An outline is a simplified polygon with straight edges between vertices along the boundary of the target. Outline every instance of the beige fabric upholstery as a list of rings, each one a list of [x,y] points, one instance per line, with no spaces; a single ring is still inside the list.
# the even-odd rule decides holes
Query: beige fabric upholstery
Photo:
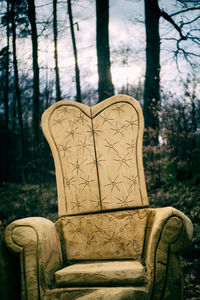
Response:
[[[21,219],[13,222],[6,228],[5,235],[5,240],[8,247],[15,253],[19,253],[21,265],[22,299],[42,299],[46,289],[51,288],[54,283],[54,273],[63,266],[60,241],[54,225],[52,222],[46,219],[37,217],[33,217],[31,218]]]
[[[57,221],[56,226],[63,244],[63,251],[65,260],[92,260],[115,259],[136,259],[140,261],[142,254],[145,237],[145,231],[148,219],[148,209],[133,210],[129,210],[89,215],[83,215],[67,217],[62,217]]]
[[[87,106],[68,101],[61,101],[56,103],[52,106],[44,113],[42,121],[44,133],[51,147],[55,162],[56,167],[59,209],[59,216],[66,215],[122,208],[139,207],[143,207],[148,205],[144,176],[142,160],[142,152],[143,118],[141,109],[137,101],[129,97],[120,95],[110,98],[91,108]]]
[[[75,264],[64,268],[56,272],[55,275],[56,286],[60,287],[73,286],[103,286],[136,285],[140,285],[145,283],[145,268],[139,262],[135,261],[112,261],[110,262],[104,262],[79,264]]]
[[[149,209],[145,184],[142,157],[143,116],[139,103],[130,97],[123,95],[118,95],[110,98],[91,108],[71,101],[61,101],[54,104],[44,113],[42,124],[44,133],[51,147],[55,162],[58,193],[59,220],[55,224],[42,218],[29,218],[15,221],[8,226],[5,231],[5,241],[10,250],[20,255],[21,268],[22,300],[68,300],[78,299],[82,300],[99,299],[170,300],[183,300],[182,275],[178,254],[191,243],[193,227],[189,219],[182,212],[170,207],[155,209]]]

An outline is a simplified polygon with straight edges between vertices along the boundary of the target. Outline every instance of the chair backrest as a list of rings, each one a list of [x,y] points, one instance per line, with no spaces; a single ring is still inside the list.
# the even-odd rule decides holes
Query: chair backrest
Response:
[[[128,96],[122,95],[116,95],[92,107],[87,106],[76,102],[63,100],[56,103],[46,110],[42,118],[42,126],[44,134],[51,148],[55,162],[58,196],[58,212],[59,216],[70,215],[78,215],[86,213],[90,213],[134,208],[147,207],[148,203],[144,176],[142,156],[142,150],[143,130],[144,124],[142,111],[138,102],[134,99]]]

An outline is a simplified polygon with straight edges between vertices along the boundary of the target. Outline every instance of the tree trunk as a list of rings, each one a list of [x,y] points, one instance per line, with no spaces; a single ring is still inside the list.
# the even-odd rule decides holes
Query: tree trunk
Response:
[[[78,62],[78,58],[76,44],[74,29],[73,18],[72,11],[71,0],[67,0],[68,6],[68,10],[70,26],[72,42],[74,55],[75,63],[75,69],[76,87],[76,101],[78,102],[82,102],[81,95],[80,77],[80,74]]]
[[[144,112],[145,125],[146,129],[151,128],[155,131],[153,141],[154,144],[158,144],[159,122],[160,95],[160,43],[159,26],[160,10],[158,4],[158,0],[145,0],[145,17],[146,39],[146,70],[144,88],[144,104],[143,108]],[[148,138],[147,139],[147,143],[149,143]]]
[[[11,11],[11,15],[12,33],[12,38],[13,54],[13,58],[14,76],[15,96],[16,97],[17,105],[17,109],[19,125],[20,133],[20,149],[21,147],[20,160],[21,172],[22,180],[24,181],[24,134],[23,124],[22,111],[21,98],[21,94],[19,84],[18,64],[17,60],[16,49],[16,28],[14,16],[15,16],[15,0],[12,1]]]
[[[62,100],[61,99],[60,81],[59,74],[58,56],[57,47],[57,0],[53,0],[53,17],[54,15],[53,22],[54,40],[54,49],[55,67],[56,85],[56,101]]]
[[[110,67],[111,67],[110,60],[109,37],[109,32],[108,28],[109,20],[109,0],[101,1],[103,0],[96,0],[96,39],[97,55],[98,75],[99,79],[98,82],[98,86],[99,102],[113,95],[114,93],[114,88],[112,83]]]
[[[33,71],[33,124],[34,140],[33,144],[34,148],[34,155],[37,156],[36,153],[38,147],[40,142],[40,112],[39,99],[40,95],[39,88],[39,76],[38,55],[38,38],[36,24],[36,20],[35,5],[34,0],[27,0],[28,6],[28,16],[31,27],[32,50]]]
[[[9,25],[10,19],[9,21],[10,11],[9,0],[7,0],[7,25],[6,23],[7,29],[6,28],[7,41],[6,58],[6,66],[5,83],[5,87],[4,100],[5,118],[5,130],[6,134],[8,133],[9,123],[9,101],[8,97],[9,87],[9,57],[10,39]]]

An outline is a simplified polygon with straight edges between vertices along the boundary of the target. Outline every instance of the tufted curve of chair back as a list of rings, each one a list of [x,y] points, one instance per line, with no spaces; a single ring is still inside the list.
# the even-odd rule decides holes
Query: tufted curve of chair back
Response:
[[[142,157],[142,143],[144,122],[140,105],[135,99],[124,95],[116,95],[92,107],[70,101],[61,101],[54,104],[44,113],[42,121],[43,131],[49,143],[55,160],[58,197],[59,219],[56,224],[62,240],[66,260],[130,259],[136,259],[141,260],[145,237],[145,230],[148,218],[148,214],[146,208],[148,204],[144,175]]]
[[[142,159],[142,140],[144,123],[141,109],[139,103],[134,99],[128,96],[122,95],[116,95],[102,102],[91,108],[85,105],[70,101],[60,101],[51,106],[43,115],[42,123],[43,131],[50,145],[55,160],[58,195],[58,202],[59,216],[70,215],[78,215],[84,213],[130,208],[147,207],[148,203],[144,175]]]

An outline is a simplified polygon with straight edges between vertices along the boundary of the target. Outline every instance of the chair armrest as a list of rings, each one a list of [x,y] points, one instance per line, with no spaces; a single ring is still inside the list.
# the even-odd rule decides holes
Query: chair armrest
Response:
[[[178,254],[186,249],[191,243],[193,232],[193,226],[190,220],[183,213],[172,207],[164,207],[166,208],[150,209],[150,214],[147,231],[147,237],[144,255],[144,259],[149,275],[149,282],[151,282],[152,287],[153,299],[157,299],[157,297],[154,293],[156,289],[156,294],[159,294],[158,299],[165,299],[163,296],[164,291],[170,283],[174,285],[174,290],[178,285],[181,286],[182,274],[179,261],[177,255]],[[183,299],[180,294],[174,299]],[[171,281],[169,279],[171,272]]]
[[[190,244],[192,239],[193,231],[193,226],[189,218],[184,214],[178,210],[174,208],[170,207],[163,207],[165,208],[150,209],[150,220],[148,228],[149,233],[147,249],[147,259],[152,258],[158,244],[162,239],[162,243],[170,245],[171,251],[175,252],[181,252],[187,248]]]
[[[8,225],[5,231],[5,240],[6,244],[11,251],[20,255],[21,274],[22,294],[22,299],[26,299],[39,300],[44,293],[46,288],[50,288],[53,286],[54,274],[62,265],[62,257],[60,241],[57,232],[53,223],[45,218],[35,217],[28,218],[17,220]]]

